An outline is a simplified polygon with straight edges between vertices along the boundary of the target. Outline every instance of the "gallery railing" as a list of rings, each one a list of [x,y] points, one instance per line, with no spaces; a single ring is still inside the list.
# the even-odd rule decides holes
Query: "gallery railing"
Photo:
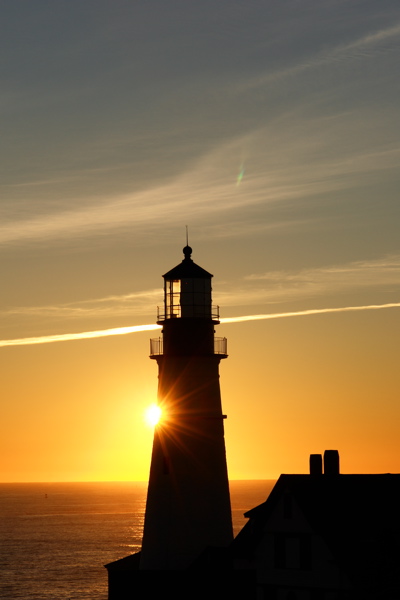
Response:
[[[157,322],[163,321],[168,319],[185,318],[210,318],[214,321],[219,321],[219,306],[190,305],[182,305],[179,304],[175,305],[167,306],[166,312],[164,307],[157,307]]]
[[[163,355],[163,337],[156,338],[150,339],[150,356],[152,357],[159,356]],[[227,337],[214,337],[214,354],[227,356]]]

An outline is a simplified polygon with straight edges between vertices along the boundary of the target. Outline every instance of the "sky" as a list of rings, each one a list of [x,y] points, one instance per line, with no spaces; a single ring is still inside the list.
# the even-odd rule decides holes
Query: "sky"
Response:
[[[0,25],[1,68],[0,253],[0,362],[1,368],[0,481],[62,481],[147,480],[153,431],[142,418],[147,406],[157,401],[157,365],[149,356],[149,338],[160,335],[155,328],[157,308],[162,302],[163,274],[181,262],[187,224],[195,262],[213,274],[213,301],[220,306],[221,321],[216,335],[228,337],[228,356],[220,368],[229,476],[233,479],[271,479],[282,473],[307,473],[309,454],[338,448],[344,473],[400,472],[400,378],[399,367],[400,283],[399,197],[400,129],[399,79],[400,39],[400,5],[397,0],[227,0],[211,1],[41,0],[4,0]]]

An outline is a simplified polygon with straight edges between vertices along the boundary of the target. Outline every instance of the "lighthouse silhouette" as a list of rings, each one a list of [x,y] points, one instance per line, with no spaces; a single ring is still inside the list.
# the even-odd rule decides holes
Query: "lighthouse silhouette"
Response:
[[[193,262],[191,258],[192,250],[188,245],[183,250],[184,260],[164,275],[164,305],[158,312],[158,324],[162,325],[162,337],[151,340],[150,357],[157,362],[159,372],[158,403],[163,415],[155,428],[140,563],[140,570],[174,570],[185,569],[208,547],[226,547],[232,540],[233,534],[224,435],[224,428],[219,379],[219,362],[227,356],[227,339],[215,337],[215,326],[219,324],[219,308],[212,306],[211,274]]]
[[[158,403],[163,415],[155,427],[141,551],[105,565],[108,572],[108,600],[154,599],[163,596],[172,597],[176,600],[199,599],[220,600],[230,589],[233,595],[240,588],[246,592],[247,578],[232,577],[231,562],[228,548],[233,539],[231,512],[224,435],[224,415],[222,411],[219,378],[219,362],[227,356],[227,338],[215,337],[215,328],[219,323],[219,308],[212,305],[211,274],[191,260],[192,249],[186,244],[183,261],[164,275],[164,305],[158,312],[157,322],[162,326],[162,336],[151,340],[149,357],[157,362],[159,375]]]

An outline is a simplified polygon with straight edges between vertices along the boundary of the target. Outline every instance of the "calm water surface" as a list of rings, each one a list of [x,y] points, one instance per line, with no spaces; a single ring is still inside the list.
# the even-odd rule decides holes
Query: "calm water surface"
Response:
[[[129,482],[108,483],[58,483],[0,484],[0,600],[73,600],[78,599],[103,600],[107,599],[107,573],[103,565],[140,550],[147,486],[144,482]],[[274,481],[232,481],[231,486],[232,513],[235,535],[246,522],[243,513],[266,499],[273,485]]]

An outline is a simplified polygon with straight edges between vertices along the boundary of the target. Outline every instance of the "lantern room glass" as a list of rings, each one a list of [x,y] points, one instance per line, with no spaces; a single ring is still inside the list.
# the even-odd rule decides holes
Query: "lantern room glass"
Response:
[[[165,283],[165,316],[167,319],[180,317],[180,296],[181,284],[180,280],[174,280],[170,281],[166,280]]]
[[[165,319],[178,318],[211,318],[211,280],[200,278],[188,278],[180,280],[165,280]]]

